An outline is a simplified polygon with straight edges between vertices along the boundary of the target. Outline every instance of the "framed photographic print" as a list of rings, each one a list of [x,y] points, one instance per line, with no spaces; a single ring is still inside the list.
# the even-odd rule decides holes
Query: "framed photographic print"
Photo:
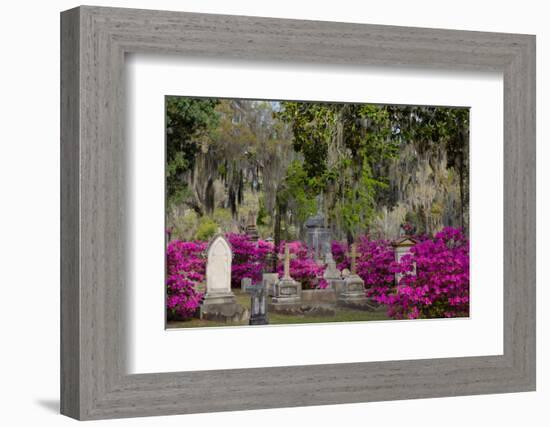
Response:
[[[61,412],[79,420],[313,405],[535,390],[535,36],[82,6],[61,14],[61,159],[62,163]]]
[[[469,317],[468,164],[469,109],[465,108],[206,98],[166,96],[166,146],[167,298],[167,320],[169,328],[236,325],[285,324],[312,322],[357,321],[410,318]]]

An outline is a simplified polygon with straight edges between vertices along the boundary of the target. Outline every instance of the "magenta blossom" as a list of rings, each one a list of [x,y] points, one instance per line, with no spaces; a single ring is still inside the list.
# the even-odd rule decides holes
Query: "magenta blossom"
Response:
[[[167,247],[166,254],[166,287],[167,295],[166,302],[167,316],[169,320],[179,320],[188,318],[193,316],[201,304],[203,297],[203,293],[197,290],[197,285],[204,281],[206,265],[205,251],[207,244],[201,241],[193,242],[184,242],[175,240],[170,242]]]
[[[392,269],[403,275],[394,290],[379,296],[378,301],[389,306],[388,313],[395,318],[420,318],[460,317],[469,316],[469,243],[460,230],[447,227],[430,239],[425,240],[412,247],[409,254],[402,257],[401,262]]]
[[[300,241],[292,241],[290,242],[281,242],[279,249],[279,256],[280,260],[277,272],[281,278],[284,273],[284,264],[283,260],[285,244],[289,244],[289,251],[291,255],[290,264],[290,276],[295,280],[301,283],[303,289],[327,288],[328,284],[322,277],[326,267],[324,264],[320,264],[308,256],[308,250],[306,245]]]

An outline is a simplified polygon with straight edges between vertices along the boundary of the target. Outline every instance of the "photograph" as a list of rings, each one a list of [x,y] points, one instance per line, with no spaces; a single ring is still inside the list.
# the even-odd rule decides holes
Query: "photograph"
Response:
[[[112,425],[138,426],[151,421],[160,427],[188,422],[206,427],[306,425],[331,426],[357,420],[423,427],[476,425],[488,418],[499,427],[538,426],[548,411],[550,371],[541,369],[549,316],[545,315],[545,241],[544,173],[550,172],[541,149],[550,97],[544,97],[550,66],[543,48],[550,35],[542,4],[462,4],[457,8],[437,8],[427,2],[271,2],[203,0],[196,2],[142,2],[134,6],[112,0],[101,7],[63,2],[8,3],[4,39],[18,66],[4,66],[8,107],[4,180],[9,198],[3,197],[8,261],[2,271],[8,292],[4,323],[8,340],[5,425],[63,426],[78,420],[110,420]],[[36,271],[40,280],[30,298],[22,291],[22,278]],[[30,99],[39,113],[28,116]],[[37,331],[30,340],[22,337],[27,330]],[[39,133],[27,138],[29,125]]]
[[[166,328],[179,328],[469,317],[469,108],[463,107],[211,98],[165,96],[165,122]]]

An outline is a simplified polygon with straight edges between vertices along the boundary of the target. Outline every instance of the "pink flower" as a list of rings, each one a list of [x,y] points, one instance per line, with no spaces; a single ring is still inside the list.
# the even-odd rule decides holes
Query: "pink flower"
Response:
[[[367,296],[388,307],[388,315],[397,319],[404,319],[468,316],[469,312],[469,242],[460,230],[447,227],[433,237],[417,236],[418,242],[399,262],[395,261],[393,248],[388,240],[372,240],[366,235],[357,240],[358,246],[357,273],[365,282]],[[192,317],[202,302],[203,294],[197,290],[197,285],[205,281],[207,243],[199,241],[193,242],[171,241],[166,248],[166,277],[167,298],[166,303],[169,320]],[[274,251],[273,243],[260,240],[256,242],[250,240],[247,235],[229,233],[227,237],[233,251],[232,272],[232,286],[240,286],[241,278],[248,277],[255,282],[260,281],[270,253]],[[293,256],[290,262],[290,275],[301,283],[303,288],[325,288],[329,285],[322,277],[327,266],[309,258],[307,247],[300,241],[288,242],[290,252]],[[333,241],[331,245],[332,254],[340,269],[350,268],[347,244]],[[277,271],[282,277],[284,245],[283,241],[277,250],[279,257]],[[396,273],[402,278],[395,284]]]
[[[166,288],[167,296],[166,301],[167,315],[169,320],[174,320],[185,319],[193,316],[200,305],[204,295],[196,289],[198,283],[202,282],[205,277],[206,259],[204,254],[207,244],[204,242],[184,242],[175,240],[169,243],[166,250]]]

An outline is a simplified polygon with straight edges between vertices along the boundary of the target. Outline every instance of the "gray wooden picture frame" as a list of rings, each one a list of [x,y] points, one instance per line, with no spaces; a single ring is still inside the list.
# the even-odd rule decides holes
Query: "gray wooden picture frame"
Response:
[[[61,13],[61,412],[78,420],[301,406],[535,390],[535,36],[524,35],[261,18],[82,6]],[[321,64],[410,66],[457,70],[490,70],[504,73],[504,354],[493,356],[205,371],[127,375],[125,368],[126,333],[124,296],[127,275],[125,205],[126,175],[124,93],[124,62],[126,53],[155,53],[222,58],[253,59]]]

